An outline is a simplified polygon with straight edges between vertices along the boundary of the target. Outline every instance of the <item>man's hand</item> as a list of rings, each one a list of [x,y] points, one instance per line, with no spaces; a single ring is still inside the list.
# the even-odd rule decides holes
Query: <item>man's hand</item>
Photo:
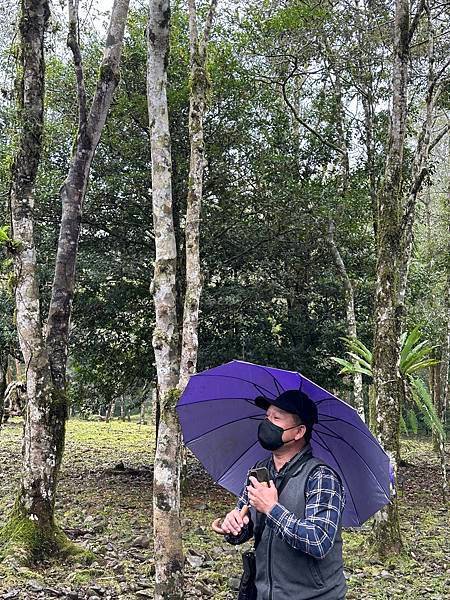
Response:
[[[249,479],[252,485],[247,486],[248,496],[250,501],[250,505],[255,508],[259,512],[268,514],[278,501],[278,493],[273,481],[269,481],[269,488],[264,484],[258,482],[255,477],[250,477]]]
[[[222,530],[229,534],[238,535],[241,531],[243,526],[249,524],[249,518],[247,515],[242,518],[239,511],[235,509],[228,513],[223,521],[221,525]]]

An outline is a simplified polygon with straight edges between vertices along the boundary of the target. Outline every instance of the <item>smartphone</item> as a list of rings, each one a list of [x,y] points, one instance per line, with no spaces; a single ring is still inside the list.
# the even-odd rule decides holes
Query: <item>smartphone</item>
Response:
[[[256,478],[258,482],[263,483],[267,485],[269,484],[270,478],[268,469],[265,467],[260,467],[258,468],[254,468],[249,470],[248,477],[252,476]]]

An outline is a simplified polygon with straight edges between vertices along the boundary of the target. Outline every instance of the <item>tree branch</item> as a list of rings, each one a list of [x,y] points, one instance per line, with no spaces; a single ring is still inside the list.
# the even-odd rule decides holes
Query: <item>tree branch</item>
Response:
[[[417,11],[410,25],[408,38],[410,43],[419,23],[421,17],[425,7],[426,1],[427,0],[420,0],[417,10]]]
[[[211,1],[206,21],[204,31],[203,38],[203,42],[202,44],[205,48],[207,44],[208,44],[211,32],[218,0],[211,0]]]
[[[281,87],[284,101],[291,111],[295,119],[304,127],[311,133],[315,136],[325,145],[343,155],[343,150],[331,142],[327,141],[321,134],[314,129],[305,121],[301,118],[295,108],[290,101],[287,95],[286,89],[286,85],[287,81],[281,83]]]
[[[434,148],[450,130],[450,125],[446,125],[437,135],[430,143],[429,148],[429,152],[431,152]]]
[[[85,88],[83,67],[79,41],[78,12],[78,6],[79,0],[68,0],[69,22],[69,30],[67,40],[67,44],[72,52],[77,84],[77,96],[79,112],[79,127],[85,126],[87,121],[87,113],[86,92]]]

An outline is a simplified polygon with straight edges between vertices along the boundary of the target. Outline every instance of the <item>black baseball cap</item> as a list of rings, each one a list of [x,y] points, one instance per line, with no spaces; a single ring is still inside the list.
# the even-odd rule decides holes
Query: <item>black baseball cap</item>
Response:
[[[262,396],[256,397],[254,403],[265,411],[271,405],[277,406],[277,407],[290,413],[297,414],[301,419],[304,424],[312,425],[318,422],[318,413],[316,405],[309,397],[307,394],[300,390],[287,390],[274,399],[268,399]]]

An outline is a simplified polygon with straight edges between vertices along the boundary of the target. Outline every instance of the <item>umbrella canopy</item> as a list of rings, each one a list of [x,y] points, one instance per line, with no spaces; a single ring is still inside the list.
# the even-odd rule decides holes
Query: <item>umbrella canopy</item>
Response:
[[[259,423],[265,416],[265,412],[254,404],[256,396],[263,396],[270,401],[286,390],[300,389],[314,401],[318,410],[318,423],[314,425],[311,443],[314,456],[324,461],[341,476],[345,488],[347,501],[343,516],[343,526],[359,526],[388,502],[390,494],[390,462],[388,456],[354,409],[343,401],[298,373],[235,360],[218,367],[207,370],[192,376],[177,406],[184,442],[198,458],[216,482],[236,495],[240,494],[245,483],[248,470],[257,462],[271,454],[260,446],[257,435]]]

